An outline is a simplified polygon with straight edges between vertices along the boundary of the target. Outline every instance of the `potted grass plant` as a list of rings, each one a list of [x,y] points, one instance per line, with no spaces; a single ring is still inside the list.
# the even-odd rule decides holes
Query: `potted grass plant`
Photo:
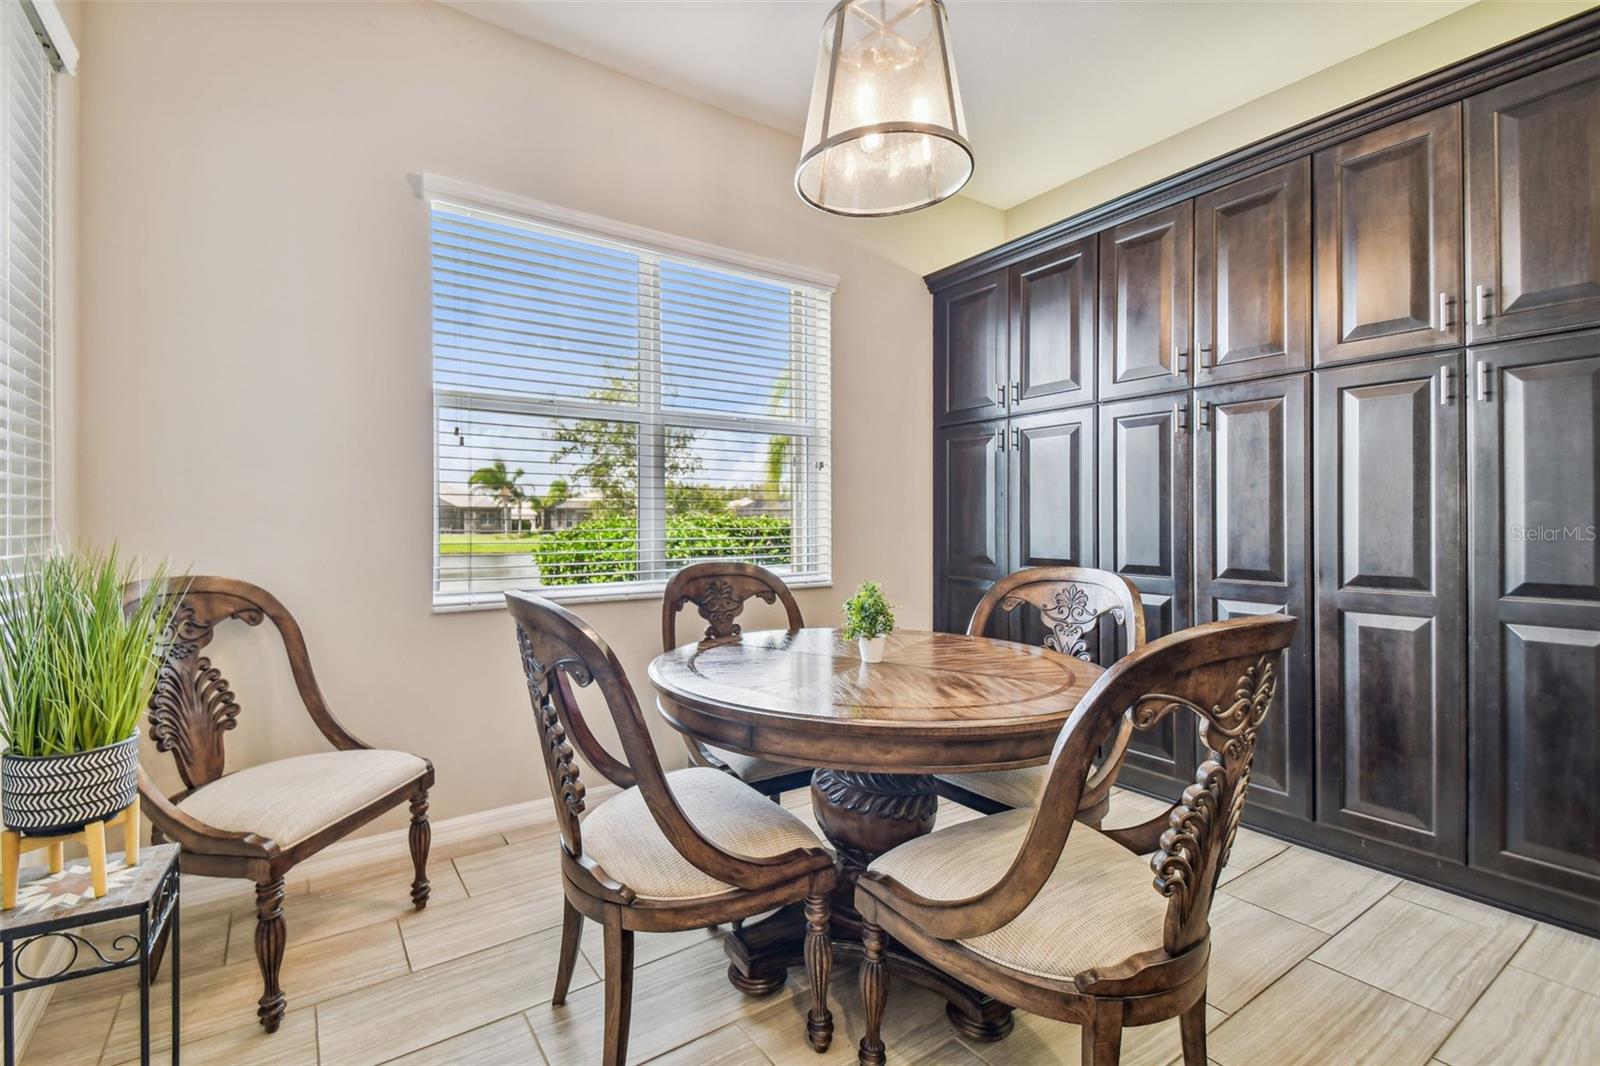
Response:
[[[860,584],[854,593],[845,604],[845,625],[843,631],[844,638],[857,640],[860,659],[865,663],[880,663],[884,658],[887,635],[893,631],[895,624],[893,610],[886,600],[878,582],[867,581]]]
[[[0,589],[0,737],[6,748],[0,759],[0,789],[5,827],[35,836],[71,832],[127,808],[137,797],[139,719],[151,695],[162,642],[177,598],[160,595],[164,573],[158,571],[141,598],[124,610],[122,587],[135,573],[120,563],[114,549],[107,554],[52,553],[11,574]]]

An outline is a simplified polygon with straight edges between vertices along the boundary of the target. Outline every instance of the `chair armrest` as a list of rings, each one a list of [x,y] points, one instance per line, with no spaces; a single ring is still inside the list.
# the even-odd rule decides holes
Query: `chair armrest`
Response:
[[[180,809],[159,792],[141,766],[138,781],[142,812],[166,838],[197,854],[236,856],[271,861],[279,855],[279,847],[271,840],[248,833],[241,833],[212,827]]]

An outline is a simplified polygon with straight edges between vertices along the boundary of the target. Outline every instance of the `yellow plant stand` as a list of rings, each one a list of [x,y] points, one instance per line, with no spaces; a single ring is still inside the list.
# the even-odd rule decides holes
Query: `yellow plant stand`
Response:
[[[67,841],[81,839],[86,847],[90,866],[92,893],[95,898],[104,897],[107,891],[106,855],[106,828],[121,825],[126,866],[138,865],[141,830],[139,803],[137,798],[130,806],[104,820],[93,822],[74,832],[49,836],[30,836],[6,828],[0,835],[0,884],[3,888],[3,910],[13,909],[17,901],[21,856],[31,851],[47,849],[49,853],[49,871],[58,874],[64,867],[64,846]]]

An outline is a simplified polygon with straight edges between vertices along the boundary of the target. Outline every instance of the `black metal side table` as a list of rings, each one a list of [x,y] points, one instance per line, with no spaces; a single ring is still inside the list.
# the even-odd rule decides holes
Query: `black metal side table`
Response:
[[[170,960],[172,989],[172,1065],[178,1066],[180,1050],[179,847],[171,843],[142,849],[138,866],[110,871],[107,895],[97,899],[87,897],[89,870],[79,861],[59,874],[49,874],[40,869],[24,875],[16,908],[0,912],[0,974],[3,978],[5,1066],[15,1066],[14,998],[17,993],[113,970],[139,967],[141,1063],[150,1063],[150,999],[152,971],[164,951]],[[49,972],[30,973],[21,965],[21,955],[30,945],[63,940],[71,949],[65,962]],[[98,945],[78,929],[137,917],[138,932],[119,932],[104,946]]]

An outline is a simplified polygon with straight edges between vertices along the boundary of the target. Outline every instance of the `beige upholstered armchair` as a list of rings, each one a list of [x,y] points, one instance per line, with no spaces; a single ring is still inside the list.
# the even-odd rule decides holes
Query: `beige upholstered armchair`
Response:
[[[149,733],[160,751],[172,753],[185,787],[170,797],[162,794],[141,770],[141,803],[156,836],[181,845],[180,870],[208,876],[248,878],[256,883],[257,921],[255,948],[264,983],[257,1016],[269,1033],[277,1031],[287,1006],[278,978],[287,938],[283,910],[285,874],[294,865],[399,804],[410,803],[409,845],[415,871],[410,896],[416,909],[425,907],[430,892],[425,866],[429,847],[428,792],[435,777],[430,761],[406,752],[374,749],[354,737],[333,717],[318,687],[299,625],[276,598],[257,586],[227,578],[169,579],[167,593],[180,598],[149,710]],[[275,761],[225,773],[224,736],[235,724],[241,709],[220,670],[204,652],[218,623],[234,619],[255,627],[270,618],[283,639],[293,677],[307,713],[334,750]],[[141,582],[125,589],[125,604],[136,601],[145,587]]]

